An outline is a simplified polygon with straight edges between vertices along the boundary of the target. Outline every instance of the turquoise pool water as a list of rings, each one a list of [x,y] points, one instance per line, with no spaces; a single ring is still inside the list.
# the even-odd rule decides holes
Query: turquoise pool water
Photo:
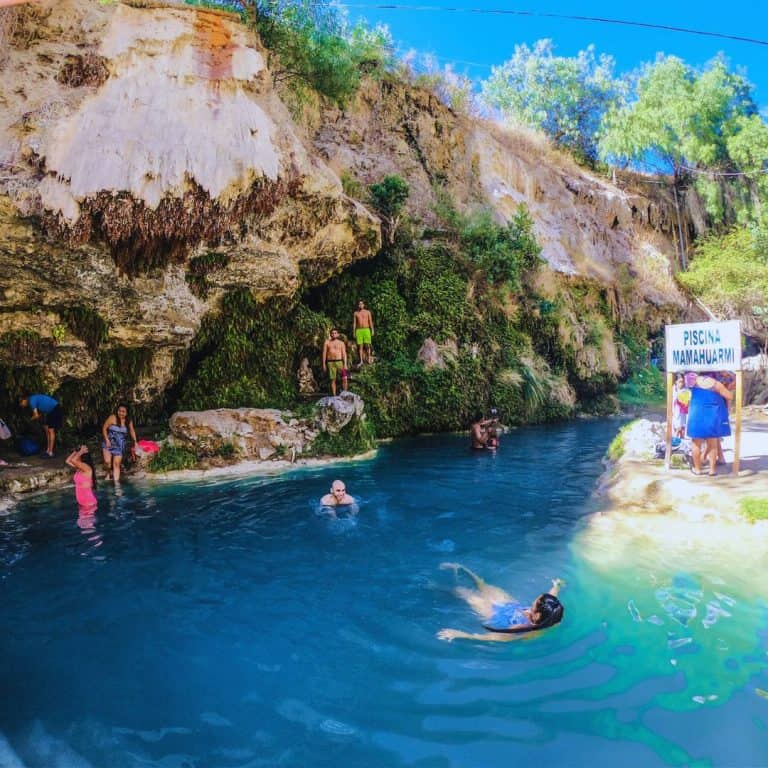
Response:
[[[765,548],[739,527],[724,531],[672,524],[668,519],[588,518],[589,498],[601,469],[600,458],[620,423],[613,419],[518,430],[505,438],[497,455],[469,453],[465,438],[445,436],[391,442],[371,461],[283,476],[196,485],[124,485],[121,496],[104,487],[95,524],[80,523],[70,493],[31,500],[0,520],[0,675],[0,765],[4,768],[254,768],[258,766],[472,768],[522,760],[544,766],[768,765],[768,613],[766,609]],[[532,598],[558,576],[566,578],[564,622],[543,634],[504,644],[436,640],[442,626],[480,632],[479,622],[453,592],[455,575],[437,568],[443,560],[459,561],[522,598]],[[338,475],[360,501],[357,518],[332,520],[320,514],[315,501]]]

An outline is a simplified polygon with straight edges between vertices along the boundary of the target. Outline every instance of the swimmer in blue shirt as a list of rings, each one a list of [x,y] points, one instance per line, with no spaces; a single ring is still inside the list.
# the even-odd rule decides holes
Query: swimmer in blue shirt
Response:
[[[557,596],[563,582],[558,579],[553,580],[550,591],[539,595],[530,607],[526,607],[501,588],[488,584],[473,572],[459,563],[441,563],[440,568],[445,570],[464,571],[474,582],[476,589],[457,587],[455,592],[460,598],[464,599],[482,620],[487,633],[469,633],[450,628],[441,629],[437,634],[438,638],[449,642],[457,638],[464,639],[505,642],[515,639],[519,635],[553,626],[562,620],[564,609]]]

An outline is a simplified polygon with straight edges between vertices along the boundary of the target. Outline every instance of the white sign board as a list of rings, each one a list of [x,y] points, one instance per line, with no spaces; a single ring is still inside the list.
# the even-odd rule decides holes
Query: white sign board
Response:
[[[665,326],[665,347],[666,371],[670,373],[689,371],[741,371],[741,340],[740,321],[734,320],[723,322],[712,322],[670,325]]]

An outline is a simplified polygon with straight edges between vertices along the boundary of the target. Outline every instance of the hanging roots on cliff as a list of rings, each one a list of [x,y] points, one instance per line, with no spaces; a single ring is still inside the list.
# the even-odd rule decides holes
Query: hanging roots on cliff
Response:
[[[190,182],[191,189],[181,197],[165,196],[154,210],[127,192],[113,193],[104,191],[81,202],[79,220],[72,226],[59,214],[44,213],[42,224],[47,236],[62,240],[73,246],[96,240],[106,242],[120,271],[131,276],[183,261],[190,249],[202,242],[214,247],[227,238],[237,240],[244,234],[249,216],[262,218],[270,215],[285,197],[296,197],[303,179],[296,173],[273,182],[263,178],[254,183],[248,193],[225,205],[209,196],[196,182]]]

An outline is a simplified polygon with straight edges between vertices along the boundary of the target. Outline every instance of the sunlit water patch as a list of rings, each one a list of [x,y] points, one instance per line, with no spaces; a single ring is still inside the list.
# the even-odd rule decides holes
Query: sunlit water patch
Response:
[[[96,518],[79,519],[70,493],[30,500],[0,519],[0,593],[2,672],[0,767],[235,768],[262,766],[494,766],[509,760],[537,761],[543,765],[768,765],[766,647],[764,549],[754,542],[737,547],[738,536],[710,539],[617,517],[588,521],[589,495],[602,468],[599,460],[619,423],[608,420],[520,430],[506,437],[497,455],[468,452],[465,438],[446,436],[396,442],[383,447],[376,460],[284,476],[193,485],[129,485],[120,493],[102,488]],[[442,560],[460,561],[523,599],[533,599],[556,575],[566,579],[564,622],[543,634],[504,644],[436,640],[435,632],[445,626],[480,632],[479,622],[452,591],[466,581],[438,568]],[[338,474],[358,501],[358,514],[333,519],[316,502]]]

